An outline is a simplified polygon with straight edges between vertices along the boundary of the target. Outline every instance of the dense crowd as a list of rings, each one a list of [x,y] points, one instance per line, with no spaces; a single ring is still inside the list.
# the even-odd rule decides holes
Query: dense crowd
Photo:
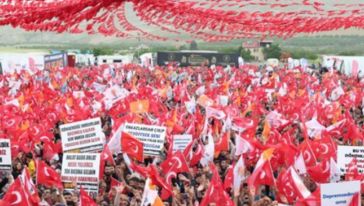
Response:
[[[38,161],[42,160],[60,174],[62,166],[62,153],[59,125],[100,116],[107,143],[116,136],[118,128],[126,122],[168,127],[164,148],[157,157],[144,155],[144,161],[138,161],[112,149],[114,162],[106,161],[99,183],[99,194],[93,199],[97,205],[137,206],[143,205],[211,205],[270,206],[282,204],[291,205],[320,205],[319,184],[344,180],[362,180],[355,161],[350,171],[343,175],[327,170],[336,159],[336,145],[363,145],[363,81],[356,77],[345,76],[335,71],[320,72],[309,68],[281,68],[246,66],[238,68],[227,66],[184,68],[172,65],[164,67],[145,68],[135,65],[114,65],[80,69],[74,68],[56,68],[31,74],[26,72],[0,76],[0,117],[1,121],[0,138],[11,139],[12,171],[2,171],[0,178],[1,198],[5,195],[15,180],[27,169],[32,179],[36,183]],[[66,190],[60,187],[36,184],[39,203],[29,201],[21,205],[81,205],[80,190]],[[174,177],[160,165],[177,154],[172,151],[173,134],[191,134],[194,140],[182,152],[189,169],[177,171]],[[139,113],[130,110],[130,102],[148,100],[147,112]],[[145,192],[148,186],[157,188],[158,197],[149,202],[150,196]],[[115,145],[107,144],[111,149]],[[1,202],[5,205],[10,202]]]

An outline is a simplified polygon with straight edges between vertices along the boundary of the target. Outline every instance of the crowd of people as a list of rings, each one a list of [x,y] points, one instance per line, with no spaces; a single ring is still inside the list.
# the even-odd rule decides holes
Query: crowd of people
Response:
[[[60,125],[100,116],[107,147],[115,148],[109,141],[117,136],[117,129],[126,122],[150,125],[166,126],[167,132],[163,149],[158,156],[145,156],[142,162],[112,149],[114,161],[106,161],[102,169],[104,174],[100,177],[98,195],[92,198],[95,204],[106,206],[168,205],[173,206],[215,205],[260,206],[287,205],[320,205],[320,184],[350,180],[362,180],[363,176],[358,171],[358,163],[354,161],[349,171],[344,174],[327,169],[337,158],[337,145],[363,145],[363,82],[360,78],[342,75],[332,70],[322,73],[317,70],[297,67],[292,69],[267,67],[243,66],[239,68],[218,66],[182,68],[172,65],[163,67],[145,68],[135,65],[107,65],[82,69],[72,68],[54,68],[31,74],[24,72],[0,76],[0,138],[11,139],[12,171],[1,171],[0,180],[1,197],[6,196],[12,184],[27,170],[36,186],[36,200],[19,203],[13,205],[44,205],[71,206],[92,204],[83,202],[80,188],[69,190],[59,187],[37,183],[37,165],[41,160],[60,174],[62,166],[62,139],[59,129]],[[172,151],[173,135],[190,134],[194,138],[180,154]],[[162,165],[179,154],[189,168],[181,170],[165,169]],[[140,113],[131,110],[130,103],[140,100],[148,101],[147,111]],[[157,191],[156,197],[146,192],[149,187]],[[4,198],[0,204],[9,205],[9,198]]]

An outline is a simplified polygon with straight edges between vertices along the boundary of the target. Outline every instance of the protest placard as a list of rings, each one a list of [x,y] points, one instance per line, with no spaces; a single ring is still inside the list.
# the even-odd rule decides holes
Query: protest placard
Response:
[[[11,171],[11,164],[12,166],[11,159],[11,151],[10,140],[8,139],[0,139],[0,171],[2,172]]]
[[[128,133],[132,135],[136,138],[143,143],[144,154],[147,155],[159,155],[162,150],[164,144],[166,133],[166,127],[147,125],[126,123],[124,126],[123,131]]]
[[[192,135],[186,134],[184,135],[174,135],[173,138],[173,152],[180,150],[180,151],[184,151],[184,150],[188,144],[192,141]]]
[[[101,126],[101,122],[100,118],[91,119],[68,124],[60,125],[60,135],[61,133],[63,151],[66,152],[84,153],[85,152],[96,152],[102,150],[105,143],[105,136],[102,130]]]
[[[321,197],[321,205],[324,206],[346,206],[350,204],[355,194],[359,194],[360,196],[360,181],[347,181],[349,182],[330,183],[326,184],[322,184],[320,185]],[[355,203],[355,205],[360,206],[360,199],[362,198],[358,198],[358,203]]]
[[[357,159],[358,172],[363,173],[364,171],[364,147],[360,146],[338,146],[337,155],[337,164],[340,169],[340,171],[343,175],[347,171],[349,163],[355,158]]]
[[[63,157],[62,168],[61,175],[65,190],[74,190],[77,185],[78,190],[81,187],[88,192],[91,197],[96,197],[98,193],[99,176],[100,162],[100,154],[82,153],[83,154],[77,153],[65,153]]]

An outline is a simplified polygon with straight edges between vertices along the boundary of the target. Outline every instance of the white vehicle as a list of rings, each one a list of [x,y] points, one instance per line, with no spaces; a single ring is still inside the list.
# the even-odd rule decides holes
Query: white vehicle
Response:
[[[7,54],[0,54],[0,62],[2,73],[5,74],[19,73],[20,71],[25,70],[33,74],[40,70],[44,70],[44,55],[42,54],[34,54],[28,53],[30,54],[16,53],[9,53]]]
[[[127,64],[132,63],[133,59],[133,56],[131,55],[114,55],[110,56],[108,55],[104,55],[102,56],[98,56],[96,57],[97,65],[110,64]]]
[[[76,57],[76,65],[81,66],[90,66],[95,65],[96,58],[95,57],[93,54],[77,54],[75,55]]]
[[[347,75],[357,75],[360,77],[364,77],[364,57],[362,56],[322,56],[322,66],[327,67],[329,70],[334,69],[338,70],[342,72]]]
[[[141,55],[140,55],[139,59],[140,59],[141,66],[146,67],[154,67],[155,65],[155,54],[151,53],[145,53]]]
[[[275,58],[269,58],[271,59],[267,59],[267,66],[276,67],[280,66],[279,65],[279,60]]]

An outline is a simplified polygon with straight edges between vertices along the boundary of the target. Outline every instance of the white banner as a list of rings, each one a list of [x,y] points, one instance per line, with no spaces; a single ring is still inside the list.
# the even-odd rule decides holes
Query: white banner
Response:
[[[11,161],[11,149],[10,140],[8,139],[0,139],[0,171],[11,171],[12,162]]]
[[[132,135],[143,143],[144,154],[147,155],[159,155],[162,150],[164,143],[166,135],[166,127],[137,124],[126,123],[124,126],[123,131],[128,133]]]
[[[61,133],[63,152],[76,152],[74,153],[82,152],[80,153],[89,152],[95,152],[100,151],[103,149],[105,142],[105,136],[102,130],[101,126],[101,122],[100,118],[91,119],[68,124],[60,125],[60,135]]]
[[[358,170],[361,174],[362,173],[364,172],[364,147],[360,146],[338,146],[337,155],[337,164],[340,169],[340,172],[344,175],[347,170],[348,166],[351,161],[355,158],[357,159]]]
[[[348,182],[342,182],[336,183],[322,184],[320,185],[321,197],[321,206],[348,206],[353,198],[354,195],[358,193],[359,195],[359,200],[357,206],[360,206],[361,195],[360,194],[360,181],[352,181]]]
[[[44,70],[44,56],[39,54],[1,54],[0,57],[0,67],[2,70],[3,74],[7,74],[18,73],[24,70],[30,72],[28,73],[33,74],[40,70]]]
[[[63,158],[61,176],[66,190],[73,190],[77,186],[78,190],[82,186],[83,189],[88,192],[91,197],[96,197],[98,193],[100,165],[100,154],[82,153],[83,154],[71,153],[64,153]]]
[[[186,134],[184,135],[174,135],[173,138],[173,152],[180,150],[180,151],[184,151],[184,150],[187,146],[192,140],[192,135]]]

